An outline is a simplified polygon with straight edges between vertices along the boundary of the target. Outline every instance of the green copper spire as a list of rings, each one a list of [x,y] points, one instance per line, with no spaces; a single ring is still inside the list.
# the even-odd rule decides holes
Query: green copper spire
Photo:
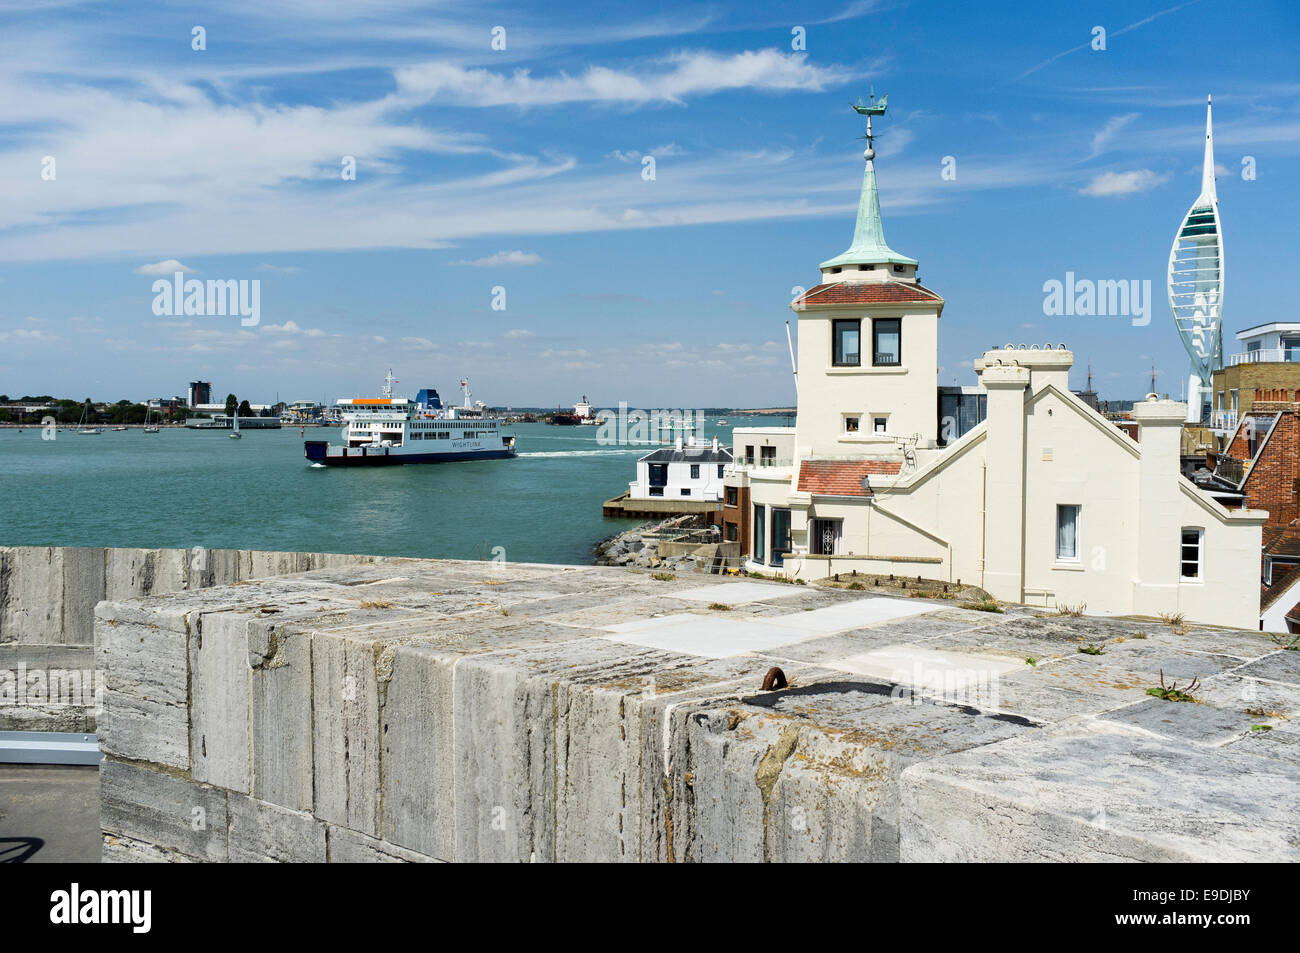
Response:
[[[844,253],[821,264],[821,269],[850,265],[887,263],[917,266],[917,260],[902,255],[891,249],[885,240],[874,166],[874,153],[871,120],[873,115],[883,115],[887,96],[875,105],[873,96],[873,106],[854,105],[855,111],[867,116],[868,124],[866,136],[868,147],[863,153],[866,161],[853,243]]]

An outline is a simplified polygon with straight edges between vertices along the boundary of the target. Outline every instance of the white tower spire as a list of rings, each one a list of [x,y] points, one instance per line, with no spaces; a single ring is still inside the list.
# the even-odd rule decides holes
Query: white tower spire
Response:
[[[1213,372],[1222,366],[1222,299],[1224,283],[1223,250],[1215,182],[1212,129],[1212,102],[1207,98],[1206,130],[1201,192],[1179,228],[1171,250],[1168,271],[1168,296],[1176,327],[1191,361],[1187,390],[1189,423],[1201,423],[1204,411],[1204,395],[1210,392]]]
[[[1212,124],[1212,97],[1207,97],[1206,129],[1203,168],[1202,188],[1199,200],[1201,204],[1217,204],[1217,195],[1215,183],[1215,165],[1213,151]]]

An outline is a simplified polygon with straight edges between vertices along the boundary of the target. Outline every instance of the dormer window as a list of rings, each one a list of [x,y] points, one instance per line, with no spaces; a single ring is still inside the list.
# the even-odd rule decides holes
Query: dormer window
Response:
[[[857,270],[862,271],[867,271],[874,270],[875,267],[874,264],[860,264],[857,266]]]
[[[892,270],[896,273],[903,273],[905,269],[903,265],[894,265]]]
[[[838,274],[842,271],[840,267],[834,267],[829,269],[829,274]]]

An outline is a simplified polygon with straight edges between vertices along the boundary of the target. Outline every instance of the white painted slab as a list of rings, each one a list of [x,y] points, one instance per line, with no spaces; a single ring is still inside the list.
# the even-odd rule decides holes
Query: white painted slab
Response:
[[[1024,669],[1024,659],[982,654],[978,655],[925,649],[910,645],[890,646],[834,661],[823,661],[819,664],[924,690],[939,686],[961,688],[987,682],[1009,672]]]
[[[882,597],[856,600],[809,611],[757,618],[755,622],[778,625],[797,629],[810,635],[825,635],[862,627],[886,621],[936,611],[935,605],[918,601]]]
[[[737,618],[722,614],[681,613],[602,626],[613,641],[707,657],[720,658],[751,652],[769,651],[783,645],[934,610],[935,606],[915,601],[886,598],[866,598],[815,610],[786,613],[780,615]],[[716,601],[716,589],[735,589],[750,585],[764,590],[774,588],[753,584],[712,586],[677,594],[684,597],[690,592],[702,592],[710,595],[691,597]]]
[[[757,625],[753,619],[740,619],[698,614],[681,614],[606,627],[611,633],[607,638],[617,642],[711,658],[721,658],[770,649],[810,637],[809,633],[792,627],[771,624]]]
[[[733,605],[745,604],[763,600],[790,597],[806,591],[806,587],[777,583],[764,583],[746,581],[727,584],[721,583],[672,593],[677,598],[709,602],[717,602]]]

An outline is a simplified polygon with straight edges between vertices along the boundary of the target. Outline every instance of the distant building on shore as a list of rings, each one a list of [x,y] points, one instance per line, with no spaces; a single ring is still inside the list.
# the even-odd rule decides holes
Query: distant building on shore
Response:
[[[189,383],[188,402],[188,407],[197,410],[200,404],[212,404],[212,386],[211,382],[194,381]]]

